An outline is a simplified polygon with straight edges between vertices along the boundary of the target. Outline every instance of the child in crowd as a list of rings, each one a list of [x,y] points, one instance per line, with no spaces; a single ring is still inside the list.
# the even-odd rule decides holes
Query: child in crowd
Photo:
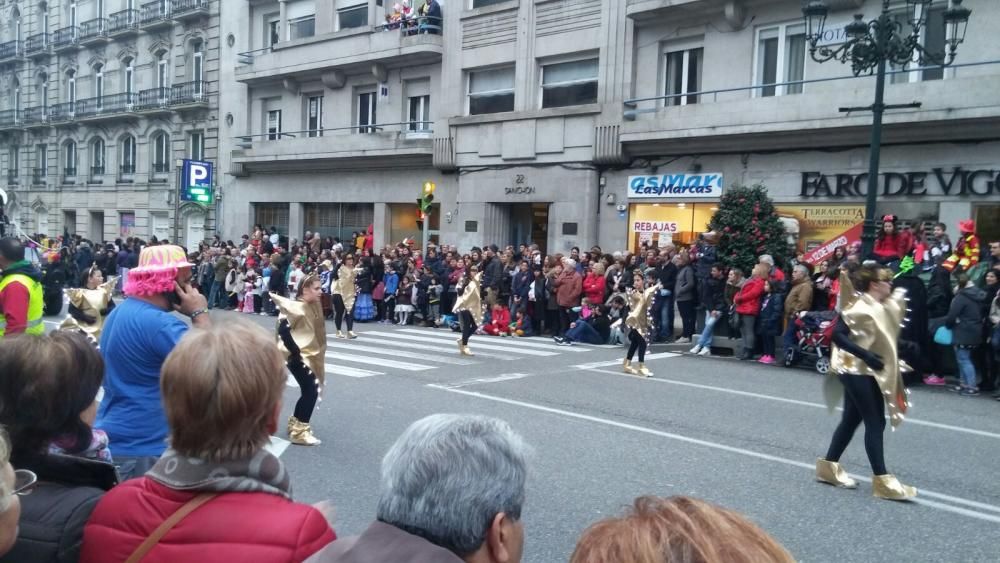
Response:
[[[756,327],[757,332],[763,348],[763,355],[758,361],[764,364],[775,364],[775,339],[781,332],[781,323],[784,305],[782,292],[774,291],[773,282],[767,279],[764,284],[764,292],[761,303],[761,310]]]
[[[489,323],[483,329],[484,333],[495,336],[509,336],[511,323],[509,310],[499,302],[493,306]]]
[[[432,282],[428,289],[428,321],[437,324],[440,317],[440,306],[441,296],[444,290],[444,288],[438,276],[434,275],[432,279]]]
[[[409,323],[410,316],[414,312],[413,299],[413,285],[408,276],[402,278],[397,291],[396,302],[394,310],[395,314],[396,324],[401,325],[405,325]]]
[[[245,313],[256,313],[255,299],[259,299],[258,291],[260,286],[260,281],[254,270],[249,270],[246,275],[244,283],[243,297],[242,306],[240,310]]]
[[[518,308],[516,311],[516,318],[510,325],[510,331],[512,336],[521,337],[528,337],[533,336],[532,323],[530,316],[528,316],[523,308]]]
[[[383,318],[380,322],[386,324],[392,324],[395,317],[395,310],[397,298],[396,294],[399,287],[399,276],[396,272],[391,262],[386,262],[386,271],[383,281],[384,285]]]

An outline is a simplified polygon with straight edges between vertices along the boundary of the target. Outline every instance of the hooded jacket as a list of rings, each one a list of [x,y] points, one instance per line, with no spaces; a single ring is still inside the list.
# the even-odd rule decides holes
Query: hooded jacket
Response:
[[[985,291],[977,287],[971,286],[960,290],[952,301],[948,314],[945,320],[945,326],[953,330],[954,338],[954,344],[960,346],[975,346],[980,344],[982,340],[983,309],[986,295]]]

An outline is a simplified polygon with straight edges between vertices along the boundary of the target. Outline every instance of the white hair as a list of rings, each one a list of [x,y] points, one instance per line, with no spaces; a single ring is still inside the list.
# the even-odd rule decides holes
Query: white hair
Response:
[[[765,263],[773,267],[775,264],[775,262],[772,256],[768,254],[764,254],[759,257],[759,263]]]
[[[491,524],[497,514],[503,513],[514,520],[519,520],[524,501],[529,445],[502,420],[476,415],[435,414],[413,423],[397,440],[382,461],[380,490],[377,511],[378,520],[423,538],[460,556],[471,554],[481,547]]]
[[[563,265],[568,268],[575,268],[577,264],[577,262],[571,258],[567,257],[563,257]]]
[[[800,271],[804,277],[809,277],[810,273],[808,268],[805,265],[801,264],[797,264],[794,268],[795,271]]]

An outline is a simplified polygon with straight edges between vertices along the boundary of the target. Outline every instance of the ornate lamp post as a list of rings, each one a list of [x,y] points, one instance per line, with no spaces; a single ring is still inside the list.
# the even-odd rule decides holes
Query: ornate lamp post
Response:
[[[851,64],[854,75],[876,73],[875,102],[870,106],[859,108],[841,108],[841,111],[871,110],[874,116],[871,134],[870,159],[864,224],[862,238],[862,257],[866,258],[871,255],[876,237],[876,221],[875,212],[877,196],[882,124],[884,110],[915,106],[914,104],[888,105],[884,103],[885,76],[887,62],[900,67],[914,62],[921,66],[948,66],[955,60],[958,45],[963,43],[971,10],[962,6],[962,0],[950,0],[950,5],[943,15],[946,31],[946,52],[930,53],[919,41],[928,24],[927,14],[933,0],[906,0],[908,31],[904,31],[904,26],[890,11],[890,0],[882,0],[882,11],[877,18],[867,22],[863,20],[863,14],[855,14],[854,20],[844,28],[848,40],[839,46],[818,46],[823,35],[829,7],[825,0],[807,0],[802,9],[812,59],[821,63],[832,60]]]

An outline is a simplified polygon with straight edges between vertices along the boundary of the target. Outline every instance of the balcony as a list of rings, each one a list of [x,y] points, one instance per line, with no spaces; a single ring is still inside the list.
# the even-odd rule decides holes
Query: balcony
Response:
[[[73,181],[77,175],[77,167],[65,167],[63,170],[63,183],[73,183]]]
[[[10,186],[17,185],[19,182],[19,174],[17,169],[9,169],[7,172],[7,185]]]
[[[127,178],[135,174],[135,164],[133,163],[131,164],[123,164],[119,166],[119,170],[120,174],[123,178]]]
[[[16,40],[0,43],[0,63],[18,62],[24,58],[23,42]]]
[[[82,23],[79,28],[79,40],[80,44],[86,46],[103,44],[109,42],[107,20],[104,18],[97,18]]]
[[[182,110],[208,107],[207,85],[207,81],[193,81],[174,85],[171,87],[170,98],[170,104],[173,109]]]
[[[25,51],[26,55],[33,58],[47,56],[51,54],[51,41],[48,33],[42,33],[29,36],[25,44]]]
[[[40,127],[44,127],[48,125],[48,108],[41,106],[36,106],[24,109],[21,117],[25,127],[29,129]]]
[[[53,50],[57,53],[79,49],[79,36],[77,27],[71,26],[72,27],[63,28],[53,32],[51,37]]]
[[[0,130],[15,130],[23,128],[23,118],[20,110],[13,109],[11,110],[6,110],[0,111]]]
[[[44,185],[46,182],[47,169],[43,168],[32,168],[32,185]]]
[[[170,97],[171,89],[166,87],[160,87],[143,90],[138,93],[134,106],[135,111],[141,114],[170,113]]]
[[[243,65],[237,67],[235,74],[237,81],[253,85],[272,83],[284,78],[292,78],[300,81],[321,80],[325,82],[340,83],[345,75],[370,73],[374,64],[379,64],[388,69],[436,63],[441,61],[443,50],[442,36],[438,34],[410,32],[413,30],[392,30],[376,31],[371,27],[350,29],[287,42],[279,42],[269,49],[239,54],[239,60]]]
[[[153,175],[166,175],[169,171],[169,163],[165,162],[154,162],[151,167]]]
[[[90,171],[89,182],[94,183],[101,183],[103,177],[105,173],[105,168],[103,164],[98,164],[100,165],[91,166]]]
[[[200,19],[209,15],[209,0],[173,0],[172,5],[172,15],[175,20],[183,22]]]
[[[139,26],[141,30],[150,31],[172,27],[173,23],[170,11],[170,6],[168,0],[161,0],[144,4],[140,7],[140,21]]]
[[[76,102],[63,102],[65,103],[54,104],[49,110],[47,115],[49,123],[56,123],[70,121],[74,119]]]
[[[138,10],[133,9],[116,12],[110,15],[108,19],[108,37],[116,39],[138,34],[139,14]]]
[[[242,149],[233,152],[233,162],[241,165],[246,172],[277,171],[290,171],[313,165],[331,166],[335,168],[363,167],[375,160],[382,162],[391,162],[392,166],[409,167],[431,166],[433,147],[432,131],[425,129],[410,132],[410,128],[429,127],[428,123],[405,123],[379,124],[372,127],[372,132],[361,133],[359,127],[340,128],[273,134],[250,135],[238,138],[237,143]]]
[[[136,93],[120,93],[79,100],[76,102],[75,119],[82,122],[95,122],[112,120],[134,116],[134,110]]]

